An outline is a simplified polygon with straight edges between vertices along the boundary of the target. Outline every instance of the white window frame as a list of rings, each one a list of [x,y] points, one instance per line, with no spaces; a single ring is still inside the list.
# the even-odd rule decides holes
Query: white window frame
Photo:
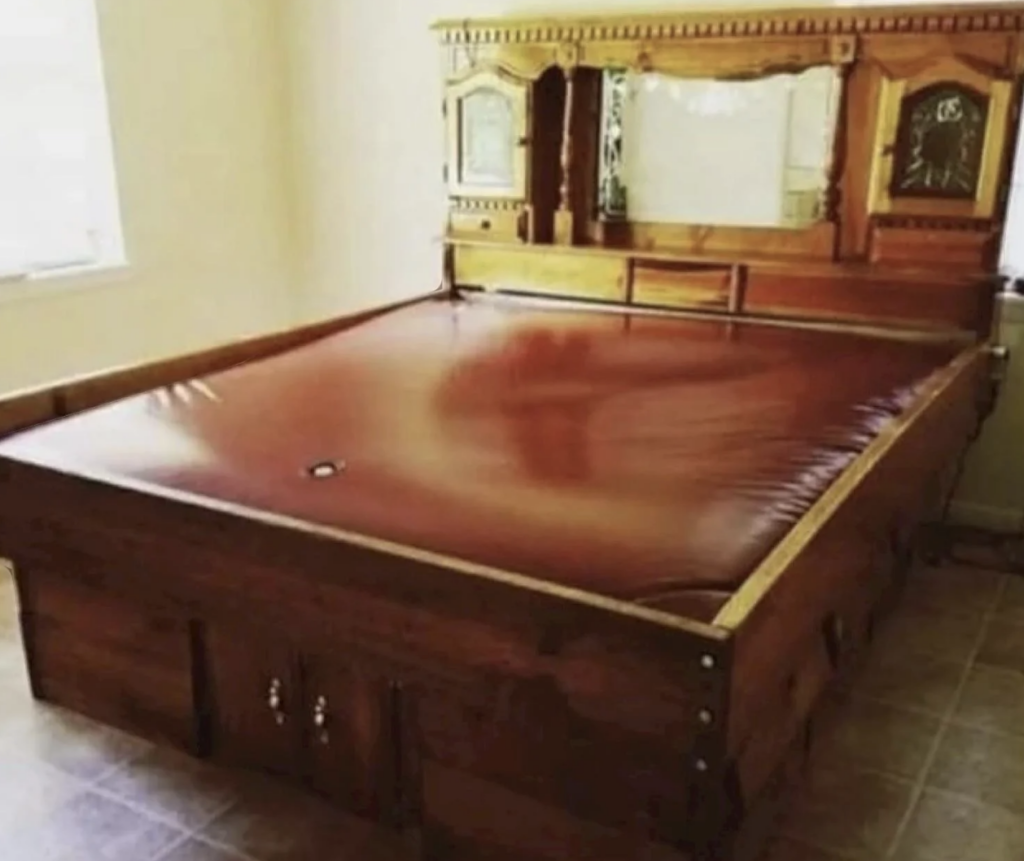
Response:
[[[90,233],[94,253],[89,258],[4,272],[0,271],[0,287],[21,283],[50,280],[72,276],[82,276],[125,268],[128,264],[123,231],[120,192],[115,160],[115,150],[97,6],[97,0],[62,0],[80,37],[81,52],[76,72],[81,75],[81,88],[87,99],[85,132],[89,140],[88,178],[96,227]]]

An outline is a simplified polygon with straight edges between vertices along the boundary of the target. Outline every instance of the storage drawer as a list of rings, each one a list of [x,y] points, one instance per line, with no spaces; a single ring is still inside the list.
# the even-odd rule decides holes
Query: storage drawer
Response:
[[[452,238],[485,239],[521,242],[525,240],[525,231],[521,226],[525,219],[525,214],[519,211],[496,210],[477,212],[451,212],[450,217],[450,225],[449,232]]]
[[[683,308],[726,310],[729,304],[731,277],[731,269],[713,268],[685,269],[638,264],[634,270],[633,291],[634,302],[638,304]]]
[[[559,249],[458,247],[455,258],[455,279],[457,284],[494,290],[517,291],[566,297],[623,302],[626,298],[626,260],[611,256],[592,257]]]

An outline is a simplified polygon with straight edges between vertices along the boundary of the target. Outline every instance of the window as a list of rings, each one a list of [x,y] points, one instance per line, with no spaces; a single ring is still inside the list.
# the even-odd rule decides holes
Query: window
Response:
[[[118,265],[124,258],[112,147],[94,0],[0,0],[0,279],[20,278],[68,268]]]

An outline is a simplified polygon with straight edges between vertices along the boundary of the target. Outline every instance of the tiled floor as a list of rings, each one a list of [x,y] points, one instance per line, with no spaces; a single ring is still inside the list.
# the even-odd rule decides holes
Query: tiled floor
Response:
[[[916,571],[902,607],[881,629],[871,656],[828,710],[807,779],[792,799],[769,861],[1022,861],[1024,857],[1024,579],[961,565]],[[209,767],[30,700],[16,627],[13,586],[0,568],[0,860],[17,861],[383,861],[402,857],[398,848],[317,801],[256,778]]]

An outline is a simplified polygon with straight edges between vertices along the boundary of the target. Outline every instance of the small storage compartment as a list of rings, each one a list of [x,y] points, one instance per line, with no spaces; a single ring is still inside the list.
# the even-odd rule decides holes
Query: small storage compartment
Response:
[[[526,212],[519,209],[495,209],[479,211],[451,211],[449,234],[452,238],[459,238],[519,242],[526,241]]]
[[[655,263],[638,264],[634,270],[633,293],[634,301],[638,304],[679,308],[726,310],[729,306],[732,272],[730,268],[681,268],[677,266],[660,266]]]
[[[204,640],[209,681],[212,753],[219,761],[298,779],[354,814],[388,824],[398,815],[398,746],[392,682],[361,664],[299,650],[273,630],[214,624],[207,627]]]

